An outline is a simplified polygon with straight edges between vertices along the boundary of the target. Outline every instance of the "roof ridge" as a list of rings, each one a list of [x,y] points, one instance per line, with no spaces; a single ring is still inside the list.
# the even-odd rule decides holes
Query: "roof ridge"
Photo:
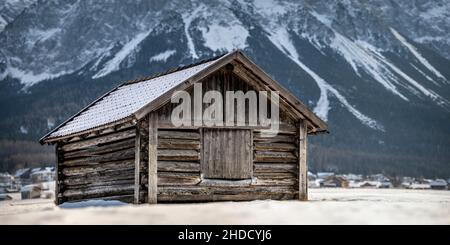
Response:
[[[139,77],[135,79],[128,80],[122,83],[120,86],[125,85],[127,85],[141,82],[145,81],[170,74],[179,71],[183,70],[199,65],[215,60],[216,60],[222,57],[227,54],[229,54],[226,52],[219,55],[215,56],[211,58],[204,59],[197,62],[173,68],[171,68],[162,72],[156,73],[152,75],[147,76]]]

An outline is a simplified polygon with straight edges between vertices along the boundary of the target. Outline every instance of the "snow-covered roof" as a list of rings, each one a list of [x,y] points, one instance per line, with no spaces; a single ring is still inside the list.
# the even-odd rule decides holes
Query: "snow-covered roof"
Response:
[[[315,131],[325,131],[327,127],[326,123],[319,118],[300,101],[288,91],[281,86],[238,50],[236,50],[225,55],[220,56],[194,64],[178,68],[158,75],[124,83],[102,96],[60,125],[41,138],[41,143],[54,141],[75,135],[81,134],[107,126],[122,123],[132,119],[139,119],[137,114],[142,115],[141,110],[146,110],[148,105],[152,104],[158,98],[180,87],[185,83],[190,84],[194,83],[197,78],[203,76],[204,70],[207,73],[219,68],[235,59],[247,66],[253,71],[257,71],[264,81],[273,85],[274,89],[278,90],[281,97],[289,101],[289,103],[309,121],[312,122]],[[195,76],[200,73],[201,75]]]
[[[59,126],[53,131],[43,138],[54,138],[61,137],[88,130],[125,119],[146,105],[203,70],[218,61],[220,57],[217,58],[171,72],[150,78],[151,79],[135,82],[127,82],[114,89],[91,104],[74,116]]]

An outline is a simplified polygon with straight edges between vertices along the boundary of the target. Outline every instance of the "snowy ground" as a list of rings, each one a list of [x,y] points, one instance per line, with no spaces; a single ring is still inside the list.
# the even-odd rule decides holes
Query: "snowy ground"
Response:
[[[186,204],[159,204],[155,206],[146,205],[124,205],[120,203],[95,202],[83,203],[79,205],[70,205],[62,208],[54,206],[51,200],[40,199],[34,200],[14,200],[0,202],[0,224],[450,224],[450,191],[379,189],[310,189],[310,202],[288,201],[222,202],[218,203]]]

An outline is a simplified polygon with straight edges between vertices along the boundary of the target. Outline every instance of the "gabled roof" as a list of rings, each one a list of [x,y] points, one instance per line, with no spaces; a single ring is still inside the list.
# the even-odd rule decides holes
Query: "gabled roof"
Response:
[[[41,138],[40,142],[45,143],[85,133],[107,125],[112,125],[141,118],[145,115],[170,99],[169,95],[178,90],[182,90],[186,88],[234,60],[241,62],[249,69],[256,72],[260,78],[273,85],[274,89],[279,91],[281,98],[284,98],[308,120],[317,131],[322,131],[327,129],[326,124],[305,106],[298,99],[272,79],[238,50],[236,51],[191,65],[183,67],[150,77],[126,82],[120,85],[102,96]]]

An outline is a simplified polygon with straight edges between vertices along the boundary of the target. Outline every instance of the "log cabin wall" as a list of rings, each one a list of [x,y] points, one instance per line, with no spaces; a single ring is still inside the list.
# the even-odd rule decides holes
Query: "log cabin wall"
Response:
[[[58,173],[57,194],[56,202],[59,204],[68,201],[75,201],[87,199],[114,199],[132,203],[134,190],[135,170],[135,150],[136,127],[129,127],[117,131],[104,134],[100,134],[68,143],[59,142],[56,147],[58,159],[57,169]]]
[[[171,112],[176,105],[169,102],[155,112],[158,116],[157,173],[157,196],[158,202],[178,202],[211,201],[270,199],[293,199],[298,198],[298,128],[294,119],[280,109],[280,118],[283,124],[280,134],[274,137],[266,137],[257,129],[252,129],[252,160],[253,175],[251,179],[243,180],[234,180],[204,179],[201,172],[202,157],[202,127],[195,127],[173,128],[170,121]],[[225,68],[209,77],[203,82],[203,93],[213,89],[221,92],[241,90],[245,92],[249,90],[256,90],[240,77]],[[148,158],[141,162],[139,196],[139,202],[148,202]],[[148,146],[141,147],[141,156],[148,157]],[[140,124],[148,125],[148,116]],[[148,131],[140,134],[142,138]],[[146,126],[140,127],[145,131]],[[192,88],[188,92],[193,93]],[[204,110],[208,105],[204,104]]]
[[[175,196],[185,192],[185,188],[193,187],[200,183],[200,151],[201,147],[200,140],[200,129],[170,129],[158,128],[157,162],[157,183],[158,201],[181,201],[187,198]],[[148,147],[141,147],[141,155],[146,156],[141,166],[140,181],[141,188],[140,191],[140,203],[148,203]],[[143,120],[148,121],[148,116]],[[144,140],[140,142],[147,144]],[[148,126],[148,122],[143,124]]]

